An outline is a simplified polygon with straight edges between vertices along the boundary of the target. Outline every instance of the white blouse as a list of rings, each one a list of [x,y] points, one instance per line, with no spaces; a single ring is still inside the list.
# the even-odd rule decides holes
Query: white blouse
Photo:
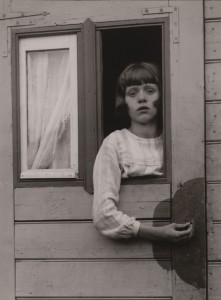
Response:
[[[103,234],[112,238],[130,238],[137,235],[140,224],[134,217],[131,217],[118,210],[119,194],[121,182],[121,178],[150,175],[162,176],[163,160],[163,141],[162,136],[155,138],[141,138],[133,134],[127,129],[122,129],[114,132],[105,138],[96,158],[94,168],[93,176],[94,190],[93,213],[93,218],[96,228]]]

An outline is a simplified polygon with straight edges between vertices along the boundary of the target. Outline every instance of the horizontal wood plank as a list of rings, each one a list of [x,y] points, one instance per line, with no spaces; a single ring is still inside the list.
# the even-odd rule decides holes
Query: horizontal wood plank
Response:
[[[86,192],[82,187],[43,187],[39,188],[17,188],[15,191],[15,220],[21,221],[28,220],[79,220],[86,219],[90,220],[92,217],[92,207],[93,197]],[[166,218],[170,217],[170,184],[144,184],[142,185],[123,185],[121,189],[119,209],[132,216],[139,218],[152,218],[157,207],[157,218]],[[167,200],[169,201],[162,202],[162,201]]]
[[[208,214],[211,218],[212,221],[220,221],[221,219],[221,184],[208,184],[207,187],[207,198]]]
[[[214,261],[221,260],[221,223],[214,223],[216,224],[212,224],[212,226],[208,226],[208,259]]]
[[[209,140],[221,140],[221,103],[219,104],[214,103],[210,103],[206,105],[206,120],[207,118],[206,127],[206,139]]]
[[[18,297],[20,298],[16,298],[16,300],[101,300],[101,299],[96,297],[84,298],[85,297],[77,298],[69,298],[71,297],[65,298],[56,298],[41,298],[36,297],[34,298],[29,297],[27,298],[22,298]],[[120,300],[172,300],[172,298],[170,297],[166,297],[155,298],[157,297],[152,298],[152,297],[139,298],[135,297],[137,298],[132,297],[134,298],[129,297],[131,298],[120,298]],[[119,298],[106,298],[105,296],[105,300],[119,300]]]
[[[221,59],[221,19],[220,22],[215,22],[205,23],[205,58],[208,59],[213,59],[213,60],[217,59]],[[221,12],[220,15],[221,17]]]
[[[220,300],[221,294],[221,286],[220,282],[221,274],[221,263],[212,263],[214,264],[209,264],[208,269],[208,299],[211,300]]]
[[[65,298],[56,298],[41,298],[36,297],[34,298],[29,297],[27,298],[22,298],[18,297],[20,298],[16,298],[16,300],[101,300],[101,299],[96,297],[84,298],[85,297],[77,298],[69,298],[71,297]],[[135,297],[137,298],[132,297],[134,298],[129,297],[131,298],[120,298],[120,300],[172,300],[172,298],[170,297],[166,297],[155,298],[157,297],[152,298],[152,297],[139,298]],[[105,296],[105,300],[119,300],[119,298],[106,298]]]
[[[221,62],[216,62],[218,63],[209,63],[205,65],[206,71],[206,100],[220,100],[221,98]]]
[[[221,150],[221,144],[208,144],[206,147],[206,152],[207,170],[207,180],[210,181],[221,180],[221,154],[220,156]]]
[[[221,18],[221,12],[220,14],[221,8],[221,2],[218,0],[206,0],[204,1],[205,5],[205,19],[212,19]]]
[[[60,258],[69,259],[81,259],[90,258],[94,259],[101,258],[152,258],[157,257],[166,258],[170,258],[170,248],[163,244],[155,243],[153,248],[152,243],[145,240],[132,239],[130,240],[115,240],[102,236],[94,227],[92,223],[86,222],[88,223],[72,223],[38,224],[16,224],[15,229],[15,257],[18,259],[56,259]],[[152,225],[149,221],[147,224]]]
[[[45,1],[37,0],[29,0],[28,6],[26,0],[13,0],[10,2],[11,12],[37,12],[39,13],[45,11],[54,14],[55,16],[58,15],[68,18],[71,14],[72,18],[87,18],[88,16],[92,17],[98,15],[105,16],[109,14],[110,16],[114,15],[116,16],[120,14],[126,16],[132,12],[136,13],[140,18],[140,12],[140,8],[147,6],[146,0],[140,1],[127,1],[129,2],[115,0],[101,1],[97,0],[95,5],[94,1],[76,1],[62,0],[58,1],[58,0],[53,1],[53,6],[51,0],[43,0]],[[148,7],[155,7],[168,6],[168,0],[148,0]]]
[[[113,297],[152,297],[154,296],[171,297],[172,293],[171,271],[169,271],[170,265],[170,261],[164,261],[165,265],[167,264],[168,270],[162,268],[156,261],[146,260],[136,260],[112,261],[107,261],[56,261],[20,261],[16,263],[16,297],[30,297],[30,295],[34,297],[107,297],[111,295]]]

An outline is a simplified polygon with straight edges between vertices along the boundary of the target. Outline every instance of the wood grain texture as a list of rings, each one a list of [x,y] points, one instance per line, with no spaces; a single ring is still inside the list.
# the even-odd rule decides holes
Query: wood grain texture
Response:
[[[50,261],[20,261],[16,263],[16,296],[19,297],[74,297],[107,297],[111,295],[113,297],[142,297],[155,296],[170,297],[172,293],[171,278],[171,272],[167,270],[163,270],[155,261],[136,260],[110,261],[74,261],[63,261],[58,262]],[[169,268],[171,262],[167,262]]]
[[[3,57],[2,55],[4,46],[7,42],[3,33],[6,29],[1,21],[0,28],[0,71],[1,108],[0,113],[0,186],[0,251],[0,298],[6,300],[15,300],[15,292],[14,285],[15,287],[14,274],[14,217],[13,213],[14,209],[13,204],[13,171],[12,166],[13,162],[12,143],[12,130],[11,125],[12,121],[11,92],[11,62],[10,57]]]
[[[221,154],[220,156],[221,150],[221,144],[208,144],[206,147],[206,151],[207,169],[207,180],[210,181],[221,180]]]
[[[93,193],[93,167],[97,152],[97,115],[96,107],[97,91],[96,87],[97,83],[96,74],[96,43],[95,24],[88,18],[83,25],[83,45],[84,85],[84,91],[85,111],[84,115],[85,125],[85,134],[84,132],[85,140],[84,144],[85,148],[85,154],[84,163],[85,167],[84,178],[84,187],[87,192],[91,194]]]
[[[15,189],[15,220],[72,220],[91,219],[92,205],[93,197],[86,192],[82,187],[44,187],[40,188],[21,188]],[[139,218],[153,218],[155,207],[162,201],[170,198],[170,184],[150,184],[148,185],[125,185],[121,186],[120,203],[119,209],[132,216],[135,216]],[[168,200],[161,205],[161,208],[158,212],[157,218],[166,218],[170,217],[170,201]]]
[[[220,221],[221,219],[221,196],[220,198],[221,192],[221,184],[208,184],[207,187],[207,199],[208,215],[211,216],[211,220],[214,221]]]
[[[221,7],[221,2],[218,0],[206,0],[204,1],[205,9],[205,19],[212,19],[221,18],[221,13],[220,15]]]
[[[18,259],[57,259],[61,258],[66,259],[86,259],[109,258],[152,258],[156,257],[163,258],[170,258],[170,249],[168,246],[159,243],[155,245],[153,254],[152,243],[145,240],[132,239],[130,240],[114,240],[103,236],[96,230],[91,222],[85,223],[63,223],[45,224],[41,223],[35,224],[16,224],[15,229],[15,257]],[[149,225],[152,226],[152,222],[148,222]]]
[[[132,12],[135,12],[136,14],[140,13],[140,8],[145,7],[153,7],[168,6],[168,0],[148,0],[148,6],[146,1],[119,1],[115,0],[101,1],[76,1],[62,0],[58,1],[46,0],[42,1],[40,0],[29,0],[29,6],[26,0],[12,0],[11,3],[11,12],[33,12],[38,13],[44,11],[49,12],[54,15],[59,14],[64,16],[72,15],[73,18],[86,18],[90,16],[94,16],[98,15],[103,16],[113,16],[120,15],[126,17]]]
[[[221,234],[221,223],[214,223],[210,226],[208,226],[208,259],[214,261],[221,261],[221,238],[220,240]]]
[[[176,192],[173,198],[172,215],[173,213],[173,221],[177,223],[184,223],[190,221],[192,221],[194,228],[194,236],[189,242],[182,246],[178,245],[173,248],[173,263],[176,269],[176,272],[181,279],[189,284],[194,286],[197,289],[202,289],[206,288],[206,259],[207,253],[205,211],[205,178],[199,178],[190,180],[184,183],[182,187]]]
[[[152,297],[139,298],[135,297],[137,298],[132,297],[134,298],[129,297],[131,298],[120,298],[120,300],[172,300],[172,298],[165,297],[155,298],[157,297],[152,298]],[[50,298],[50,300],[89,300],[101,300],[101,299],[96,297],[84,298],[85,297],[77,298],[69,298],[71,297],[65,298],[60,298],[55,297],[57,298]],[[22,298],[18,297],[20,298],[16,298],[16,300],[49,300],[48,298],[32,298],[30,297],[26,298]],[[105,300],[119,300],[119,298],[112,298],[107,297],[109,298],[105,298]]]
[[[169,1],[171,6],[178,6],[179,14],[179,44],[171,46],[172,54],[171,68],[171,81],[172,85],[171,102],[172,154],[172,192],[174,197],[179,187],[185,187],[185,183],[195,179],[205,177],[204,168],[204,105],[204,70],[203,7],[203,1]],[[190,276],[191,270],[190,265],[185,265],[185,260],[182,256],[183,254],[182,247],[176,247],[173,254],[176,258],[173,264],[174,269],[173,278],[173,300],[187,300],[191,299],[198,300],[202,300],[206,299],[206,287],[201,284],[198,287],[196,282],[187,279],[188,271]],[[188,208],[183,201],[183,211],[180,207],[180,214],[171,216],[177,220],[183,220],[184,215],[188,216]],[[205,265],[206,259],[205,255],[202,265],[198,266],[200,273],[200,278],[206,279]],[[201,204],[205,206],[205,199],[203,190]],[[202,216],[202,221],[205,226],[205,216]],[[197,255],[197,251],[193,248],[194,255]],[[181,278],[179,275],[180,271],[184,273]],[[172,212],[174,203],[176,202],[172,201]],[[189,249],[186,255],[192,252]],[[203,250],[204,256],[206,249]],[[205,230],[203,234],[205,238]],[[205,283],[203,280],[200,282]]]
[[[210,103],[206,105],[206,139],[209,140],[221,140],[221,103],[217,104],[213,103]]]
[[[221,19],[220,22],[213,22],[205,23],[205,58],[208,59],[221,59]],[[221,18],[221,13],[220,16]]]
[[[221,274],[221,264],[219,263],[210,263],[208,267],[208,286],[209,284],[208,293],[208,299],[211,300],[220,300],[221,294],[221,286],[220,282]]]
[[[221,62],[216,62],[218,63],[209,63],[205,65],[206,77],[206,100],[220,100],[221,98]]]

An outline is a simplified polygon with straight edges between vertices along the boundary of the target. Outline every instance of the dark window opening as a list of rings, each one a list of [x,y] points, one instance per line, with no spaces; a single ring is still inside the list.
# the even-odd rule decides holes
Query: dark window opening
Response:
[[[157,63],[162,70],[162,55],[163,51],[162,38],[162,25],[149,25],[149,26],[122,28],[102,30],[102,46],[103,68],[103,96],[102,94],[103,102],[103,137],[107,136],[108,134],[117,129],[121,129],[124,125],[120,121],[115,118],[115,90],[117,79],[127,65],[134,62],[149,61]]]

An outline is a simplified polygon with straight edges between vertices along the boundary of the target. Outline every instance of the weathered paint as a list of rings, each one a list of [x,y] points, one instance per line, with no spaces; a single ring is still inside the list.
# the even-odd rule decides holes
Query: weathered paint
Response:
[[[1,245],[0,265],[4,267],[0,268],[0,284],[1,296],[6,300],[14,300],[14,286],[13,205],[12,171],[11,92],[10,67],[10,30],[11,26],[18,28],[22,26],[29,26],[33,27],[72,24],[82,22],[89,17],[96,21],[121,20],[127,18],[135,19],[142,18],[142,10],[149,7],[176,5],[176,1],[62,1],[62,6],[60,1],[4,0],[0,2],[1,56],[0,60],[2,73],[0,84],[4,107],[1,111],[1,129],[2,141],[0,149],[1,153],[2,166],[0,180],[2,184],[0,209],[1,231],[0,237]],[[15,190],[15,209],[16,219],[20,221],[35,220],[41,221],[54,220],[55,224],[46,224],[42,222],[35,224],[16,224],[17,237],[22,246],[31,241],[31,249],[26,247],[26,257],[40,256],[51,257],[66,256],[58,249],[53,251],[53,244],[57,239],[55,229],[59,227],[59,232],[63,233],[67,224],[62,224],[62,219],[71,220],[78,218],[80,213],[80,220],[91,219],[91,196],[86,194],[82,187],[77,187],[73,189],[69,187],[43,188],[24,188]],[[206,33],[206,96],[206,100],[212,102],[207,112],[207,138],[208,142],[216,140],[216,144],[207,146],[207,157],[214,162],[207,164],[208,180],[208,204],[211,208],[212,222],[219,221],[207,229],[211,230],[209,238],[209,260],[220,261],[220,250],[218,241],[215,247],[211,248],[219,233],[220,207],[218,194],[220,187],[220,168],[217,169],[218,154],[211,157],[210,153],[218,153],[213,147],[218,149],[220,143],[219,114],[216,120],[214,114],[221,98],[220,87],[220,48],[219,31],[221,15],[220,10],[221,1],[205,1]],[[173,133],[174,144],[173,146],[175,175],[173,189],[173,195],[176,191],[177,186],[189,179],[205,175],[201,168],[195,168],[202,162],[203,148],[199,146],[204,140],[203,134],[198,136],[199,140],[194,140],[193,146],[189,142],[187,154],[192,169],[189,175],[187,166],[179,151],[179,145],[188,143],[185,139],[191,132],[179,117],[185,111],[185,107],[174,105],[172,109]],[[141,196],[154,191],[155,198],[143,201],[140,197],[138,209],[131,201],[138,190],[134,187],[129,188],[124,194],[131,198],[122,202],[122,207],[142,218],[151,218],[159,202],[171,198],[168,186],[164,185],[155,186],[159,193],[152,189],[142,191]],[[190,82],[192,77],[188,78],[185,53],[194,61],[194,54],[202,53],[203,47],[202,42],[193,34],[191,45],[197,50],[192,54],[192,47],[179,49],[179,44],[174,45],[171,55],[177,63],[180,62],[180,69],[174,62],[171,73],[173,78],[180,72],[183,79]],[[19,263],[18,270],[33,271],[32,275],[38,274],[45,280],[47,275],[52,277],[47,282],[51,295],[55,295],[57,299],[61,300],[55,292],[59,285],[53,279],[55,265],[51,262],[47,262],[50,266],[48,271],[41,262],[37,262],[36,274],[32,267],[36,264],[31,262],[28,266],[26,260]],[[209,266],[209,300],[219,299],[221,294],[219,285],[220,265],[215,263]],[[189,91],[184,91],[184,87],[177,85],[177,81],[173,79],[172,83],[175,91],[172,95],[173,103],[179,99],[186,101]],[[186,31],[193,20],[197,21],[196,14],[179,3],[181,9],[189,14],[188,21],[179,14],[181,24],[185,24]],[[196,114],[195,107],[191,106],[193,113],[191,120],[197,119],[196,128],[203,124],[202,109]],[[167,200],[157,216],[169,218],[170,202]],[[192,290],[185,282],[176,278],[181,292],[187,291],[187,300]],[[194,68],[193,78],[197,77],[196,86],[200,94],[203,95],[203,87],[201,83],[201,77],[197,76],[199,69]],[[31,233],[37,234],[40,240],[36,248],[41,254],[33,253],[32,245],[38,240]],[[29,278],[32,283],[37,295],[42,286],[34,286],[38,282],[33,277]],[[141,248],[146,249],[146,255],[153,255],[152,248],[142,243]],[[50,236],[52,244],[44,244],[44,239],[46,235]],[[23,287],[27,297],[32,290],[27,285]],[[186,35],[181,26],[180,37],[182,42]],[[68,252],[67,258],[71,256],[72,243],[68,245]],[[200,148],[200,152],[195,163],[194,152]],[[192,299],[199,299],[197,292],[192,291]],[[101,247],[104,242],[103,238],[97,236]],[[20,275],[19,280],[26,284],[25,278]],[[31,240],[24,236],[26,228]],[[199,95],[193,94],[191,98],[198,99]],[[76,249],[72,258],[81,250]],[[83,222],[82,226],[86,228],[88,224]],[[64,267],[65,278],[68,270]],[[166,190],[161,190],[158,186],[163,186]],[[136,251],[137,244],[131,247]],[[46,289],[45,284],[41,282],[43,288]],[[168,300],[162,292],[163,299]],[[88,234],[93,229],[91,225]],[[79,237],[79,232],[73,230]],[[105,250],[101,250],[103,254],[105,256]],[[146,299],[153,299],[145,295]],[[179,123],[176,129],[175,122]],[[215,59],[217,63],[211,64]],[[125,255],[130,255],[126,250]],[[89,253],[85,252],[85,258]],[[166,261],[166,269],[169,265]],[[156,273],[163,269],[157,269]],[[181,299],[177,293],[177,299]],[[64,286],[63,291],[67,293]],[[193,132],[193,137],[197,136]],[[182,98],[179,93],[183,94]],[[183,132],[179,128],[183,128]]]
[[[221,144],[221,126],[220,128],[221,114],[220,108],[221,102],[221,92],[220,88],[221,84],[221,36],[220,32],[221,26],[221,2],[212,0],[213,1],[206,0],[205,3],[205,59],[206,80],[205,84],[206,90],[206,136],[207,142],[206,151],[207,163],[206,168],[207,172],[207,220],[208,242],[208,300],[217,300],[221,298],[220,280],[221,274],[221,246],[220,242],[221,206],[221,186],[220,182],[221,178],[221,162],[220,158]]]

